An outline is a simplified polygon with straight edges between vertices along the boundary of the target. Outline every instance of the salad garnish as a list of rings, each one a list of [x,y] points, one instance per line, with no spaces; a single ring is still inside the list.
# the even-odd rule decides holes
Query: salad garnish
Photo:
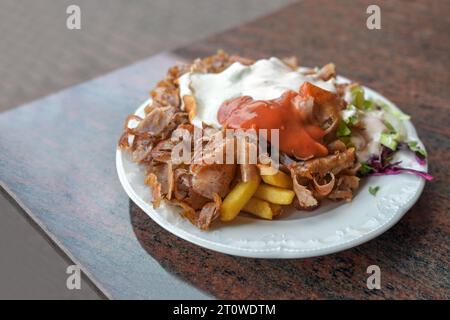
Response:
[[[413,152],[418,163],[422,166],[426,164],[427,153],[417,140],[407,140],[404,127],[402,122],[411,118],[410,116],[402,112],[396,108],[382,101],[375,99],[366,98],[364,88],[358,85],[349,89],[346,109],[342,113],[342,120],[339,125],[337,131],[337,136],[348,146],[356,146],[356,150],[358,155],[358,144],[352,143],[362,134],[369,135],[360,127],[365,118],[372,122],[379,121],[379,131],[366,138],[377,141],[377,143],[372,142],[376,148],[378,142],[378,152],[366,155],[366,159],[359,159],[361,164],[358,174],[362,177],[372,175],[393,175],[403,173],[413,174],[428,180],[433,180],[432,176],[426,172],[401,166],[402,162],[394,160],[396,152],[403,150]],[[364,143],[362,148],[367,148]]]
[[[369,193],[374,196],[376,196],[376,195],[380,188],[379,186],[370,186],[369,189]]]

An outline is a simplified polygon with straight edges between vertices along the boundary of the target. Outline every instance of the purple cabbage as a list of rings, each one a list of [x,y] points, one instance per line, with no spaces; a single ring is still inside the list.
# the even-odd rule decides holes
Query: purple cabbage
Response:
[[[403,144],[399,144],[400,146],[395,151],[383,146],[382,150],[380,155],[372,155],[367,162],[363,164],[360,170],[360,174],[363,176],[370,175],[376,176],[387,175],[394,175],[404,173],[413,174],[421,177],[429,181],[430,181],[434,178],[430,174],[420,171],[408,168],[404,168],[399,166],[402,161],[395,162],[391,162],[393,157],[394,153],[401,148],[406,148]],[[427,161],[422,157],[418,157],[416,152],[416,158],[421,160],[421,164]]]
[[[383,169],[383,171],[375,172],[370,175],[376,176],[387,175],[394,175],[398,174],[405,173],[416,175],[421,177],[429,181],[433,180],[433,176],[425,172],[408,168],[404,168],[396,166],[390,166],[388,167]]]

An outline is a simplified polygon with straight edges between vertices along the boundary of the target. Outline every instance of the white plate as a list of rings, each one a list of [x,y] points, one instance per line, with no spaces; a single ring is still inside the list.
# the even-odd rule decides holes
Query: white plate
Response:
[[[210,231],[201,231],[179,215],[179,208],[169,204],[163,204],[156,210],[152,207],[149,187],[144,184],[144,172],[142,167],[131,161],[129,154],[116,150],[116,164],[120,181],[128,196],[159,225],[179,237],[206,248],[228,254],[247,257],[266,258],[304,258],[329,254],[357,246],[378,236],[393,226],[409,210],[419,197],[424,187],[424,179],[408,174],[364,178],[352,202],[325,203],[317,210],[310,212],[292,210],[278,219],[271,221],[260,220],[244,214],[239,216],[231,223],[215,222]],[[398,156],[403,160],[403,166],[427,171],[427,166],[420,166],[410,154],[400,152]],[[416,131],[410,121],[405,121],[408,138],[419,141]],[[392,102],[372,90],[365,88],[368,97],[379,99],[395,107]],[[380,186],[379,191],[375,197],[368,192],[369,186]],[[145,101],[134,114],[143,115],[143,110],[149,101]]]

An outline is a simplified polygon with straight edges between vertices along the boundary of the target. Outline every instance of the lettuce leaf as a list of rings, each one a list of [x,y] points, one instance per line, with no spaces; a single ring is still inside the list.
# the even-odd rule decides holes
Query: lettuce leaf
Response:
[[[336,132],[337,137],[343,137],[350,136],[351,132],[351,130],[344,121],[341,121],[339,124],[339,125]]]

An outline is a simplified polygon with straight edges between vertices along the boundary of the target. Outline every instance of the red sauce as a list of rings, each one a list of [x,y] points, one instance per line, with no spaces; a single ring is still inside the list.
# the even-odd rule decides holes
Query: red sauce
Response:
[[[279,98],[271,100],[254,100],[248,96],[243,96],[231,99],[223,103],[219,109],[217,117],[220,124],[226,128],[237,129],[279,129],[279,146],[280,150],[291,156],[295,156],[303,159],[328,155],[328,150],[321,142],[324,135],[324,130],[310,120],[306,110],[298,107],[293,103],[295,98],[305,99],[312,95],[315,99],[315,102],[324,102],[334,97],[334,94],[306,82],[302,86],[299,93],[292,91],[286,91]]]

